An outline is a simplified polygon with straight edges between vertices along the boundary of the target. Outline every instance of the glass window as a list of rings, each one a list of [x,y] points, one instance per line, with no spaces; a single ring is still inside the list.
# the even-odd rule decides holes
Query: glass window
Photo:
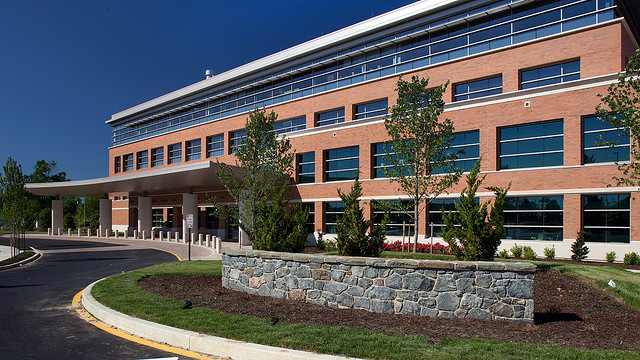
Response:
[[[542,86],[570,81],[580,79],[580,61],[578,60],[551,65],[528,70],[522,71],[520,75],[520,84],[521,89],[527,89]]]
[[[455,204],[460,204],[460,201],[457,199],[434,199],[429,203],[428,210],[428,221],[427,225],[429,228],[428,233],[430,232],[431,224],[433,224],[433,237],[442,237],[444,226],[445,228],[442,215],[443,213],[454,212],[456,211]],[[480,200],[476,198],[474,200],[477,204]]]
[[[215,157],[224,155],[224,134],[219,134],[207,137],[207,157]]]
[[[500,135],[500,169],[509,169],[563,165],[563,120],[557,121],[523,125],[504,128],[499,129]]]
[[[186,144],[186,161],[200,160],[201,156],[201,139],[193,139],[195,140],[187,141]]]
[[[137,152],[136,159],[136,167],[138,170],[142,169],[146,169],[148,166],[148,152],[149,151],[145,150],[143,151]]]
[[[396,156],[394,151],[392,142],[386,142],[374,144],[373,149],[374,167],[374,171],[373,178],[386,178],[385,169],[390,170],[393,166],[386,162],[386,155],[388,154],[393,157]]]
[[[502,75],[495,77],[467,82],[455,85],[454,88],[454,101],[458,101],[472,99],[502,93]]]
[[[302,130],[306,129],[306,118],[307,117],[303,116],[292,119],[275,122],[273,130],[276,134],[288,133],[293,131]]]
[[[306,234],[310,234],[314,233],[316,229],[315,226],[315,204],[313,203],[302,203],[300,204],[302,208],[307,210],[308,212],[308,216],[307,221],[304,226]]]
[[[622,161],[628,161],[630,157],[630,140],[629,136],[625,134],[622,128],[611,127],[609,123],[601,120],[599,116],[587,116],[583,118],[583,164]],[[602,142],[606,142],[617,143],[612,147]]]
[[[345,122],[345,112],[344,107],[340,109],[332,110],[324,112],[318,113],[316,117],[316,126],[322,126]]]
[[[507,197],[504,212],[505,219],[503,236],[505,239],[563,241],[563,196],[539,196],[537,197]]]
[[[385,100],[381,100],[358,105],[355,107],[355,111],[354,118],[357,119],[363,119],[383,115],[387,114],[387,109],[388,103],[387,99],[383,99]]]
[[[448,152],[453,153],[458,153],[458,159],[455,161],[456,167],[464,172],[468,172],[472,169],[479,157],[479,130],[469,131],[471,132],[456,133],[451,143],[451,146]]]
[[[394,203],[398,205],[398,201],[390,201],[389,217],[386,229],[386,234],[389,236],[413,236],[415,232],[415,226],[411,217],[407,212],[394,208]],[[385,214],[386,205],[382,205],[378,202],[374,200],[371,203],[373,210],[374,224],[381,224]],[[409,200],[400,201],[401,206],[395,206],[404,208],[411,212],[413,211],[413,202]]]
[[[128,171],[133,171],[134,169],[134,160],[132,152],[131,154],[126,154],[122,156],[123,170],[123,171],[127,172]]]
[[[354,180],[356,176],[359,166],[359,146],[351,147],[329,150],[325,151],[325,177],[327,181]]]
[[[164,209],[160,208],[161,209],[152,209],[152,226],[155,227],[162,227],[163,225],[163,215]]]
[[[168,145],[168,163],[171,164],[180,163],[182,160],[182,148],[181,143],[175,143],[177,144]]]
[[[315,183],[315,153],[313,152],[298,154],[298,183]]]
[[[244,144],[246,136],[247,136],[245,130],[236,130],[238,131],[231,132],[230,135],[231,153],[235,153],[236,152],[236,148],[240,147]]]
[[[325,233],[336,234],[336,230],[337,222],[338,218],[342,215],[346,207],[343,202],[328,202],[324,203],[325,207],[325,212],[324,216],[325,220]]]
[[[121,171],[121,158],[120,156],[116,156],[114,159],[114,173],[120,173]]]
[[[151,166],[153,167],[162,166],[164,163],[164,150],[161,146],[157,148],[151,149],[151,159],[152,163]]]
[[[583,228],[585,235],[585,240],[589,242],[626,243],[630,243],[630,203],[631,197],[629,193],[623,194],[583,195]]]

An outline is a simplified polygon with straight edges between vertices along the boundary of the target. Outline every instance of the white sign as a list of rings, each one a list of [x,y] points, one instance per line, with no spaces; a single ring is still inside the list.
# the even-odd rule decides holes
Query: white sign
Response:
[[[186,220],[187,228],[193,228],[193,214],[186,214]]]

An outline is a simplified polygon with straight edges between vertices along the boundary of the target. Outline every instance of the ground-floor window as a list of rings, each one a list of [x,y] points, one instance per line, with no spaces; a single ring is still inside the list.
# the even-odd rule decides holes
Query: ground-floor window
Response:
[[[328,233],[335,234],[336,232],[337,222],[338,218],[342,215],[346,207],[343,202],[328,202],[324,204],[325,212],[324,216],[325,222],[325,232]]]
[[[628,192],[623,194],[583,195],[583,229],[585,233],[585,240],[589,242],[607,242],[630,243],[630,204],[631,196]]]
[[[374,224],[380,224],[384,217],[385,212],[389,212],[389,221],[386,227],[386,236],[413,236],[415,233],[415,226],[410,213],[413,213],[413,202],[409,200],[402,201],[380,202],[374,200],[372,203],[372,208],[374,219]]]
[[[315,207],[314,203],[302,203],[301,206],[308,211],[308,216],[307,221],[305,224],[305,233],[310,234],[314,233],[315,231],[315,217],[314,219],[315,214],[314,207]]]
[[[206,219],[205,221],[205,225],[207,229],[218,229],[219,227],[219,218],[217,213],[213,207],[209,207],[205,208],[205,215]]]
[[[504,212],[505,219],[503,237],[507,239],[530,240],[542,240],[563,241],[563,196],[534,196],[530,197],[507,197]]]
[[[155,227],[162,227],[163,225],[163,217],[164,209],[160,208],[161,209],[152,209],[152,226]]]
[[[456,212],[455,205],[456,203],[460,203],[458,199],[435,199],[430,202],[428,209],[428,229],[427,233],[431,233],[431,226],[433,226],[433,236],[438,237],[442,237],[444,227],[443,216],[442,216],[444,212]]]

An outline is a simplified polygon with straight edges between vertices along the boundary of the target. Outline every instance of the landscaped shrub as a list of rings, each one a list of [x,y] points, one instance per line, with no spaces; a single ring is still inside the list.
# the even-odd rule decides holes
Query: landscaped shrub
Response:
[[[581,261],[585,259],[590,251],[588,247],[585,244],[584,234],[582,230],[577,232],[576,239],[571,246],[571,250],[573,254],[571,257],[574,260]]]
[[[636,265],[640,264],[640,256],[635,252],[631,252],[633,253],[626,253],[623,260],[624,264],[631,265]]]
[[[302,252],[308,240],[305,228],[309,212],[298,204],[293,205],[291,210],[288,209],[289,204],[284,198],[284,189],[275,194],[269,203],[263,199],[258,204],[256,208],[260,215],[256,217],[254,230],[255,238],[253,244],[253,248],[257,250],[261,250],[287,252]]]
[[[510,250],[513,256],[517,258],[521,257],[523,252],[523,251],[522,247],[521,247],[516,244],[514,244],[512,248]]]
[[[617,256],[615,251],[611,251],[611,252],[606,253],[606,261],[610,263],[613,263],[616,259]]]
[[[535,260],[537,256],[536,252],[529,246],[525,246],[523,249],[523,255],[525,259],[530,260]]]
[[[383,243],[380,251],[388,251],[399,252],[403,251],[402,248],[402,242],[398,240],[392,243]],[[450,248],[447,246],[436,242],[433,246],[433,254],[439,254],[450,255],[452,254]],[[418,243],[417,250],[418,253],[431,253],[431,244]],[[405,244],[404,251],[410,251],[410,244]]]
[[[543,251],[546,258],[550,259],[554,259],[555,255],[555,249],[554,247],[550,248],[546,248],[546,246]]]
[[[381,224],[372,224],[373,219],[365,220],[363,209],[360,207],[359,200],[362,194],[362,188],[357,176],[349,193],[345,194],[338,189],[338,193],[345,206],[342,216],[338,217],[336,229],[337,236],[336,241],[339,254],[347,256],[378,256],[386,235],[386,225],[388,221],[388,214],[386,214]],[[371,226],[371,232],[367,231]]]
[[[508,258],[509,254],[508,256],[508,251],[506,249],[502,249],[504,250],[501,250],[498,254],[500,257],[505,259]]]
[[[504,225],[504,215],[503,210],[506,203],[506,196],[511,184],[505,189],[494,187],[486,187],[487,190],[494,192],[495,196],[490,210],[489,202],[479,203],[474,200],[476,193],[486,176],[479,177],[481,157],[466,177],[467,186],[463,190],[459,198],[459,203],[455,203],[455,211],[443,212],[442,216],[445,227],[443,238],[448,244],[456,258],[469,261],[492,260],[501,242]]]
[[[326,244],[323,238],[324,233],[322,231],[318,230],[317,231],[318,237],[316,241],[316,248],[319,250],[326,250]]]

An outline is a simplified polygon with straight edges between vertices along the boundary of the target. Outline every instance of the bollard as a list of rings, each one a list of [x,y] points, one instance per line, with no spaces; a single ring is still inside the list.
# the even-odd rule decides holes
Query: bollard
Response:
[[[164,235],[163,231],[159,231],[158,235],[159,239],[159,241],[163,241],[164,239]]]
[[[71,228],[68,228],[67,236],[69,236],[70,238],[71,234]]]
[[[118,239],[119,235],[119,233],[117,229],[115,232],[115,238]]]
[[[198,234],[198,245],[202,246],[203,244],[203,234]]]
[[[195,234],[193,233],[190,234],[190,240],[189,238],[190,243],[195,244]]]
[[[152,230],[150,234],[151,236],[151,240],[154,241],[155,241],[155,232]]]
[[[167,241],[170,242],[171,242],[172,236],[170,229],[168,232],[167,230]]]
[[[47,235],[50,236],[51,236],[52,230],[51,232],[51,228],[47,228]]]
[[[179,237],[179,233],[177,230],[175,233],[175,242],[178,243],[180,239]]]
[[[62,236],[62,229],[60,228],[58,228],[58,236]]]
[[[206,234],[205,240],[206,242],[206,247],[211,247],[211,236],[210,234]]]
[[[138,239],[138,232],[139,231],[135,230],[133,232],[133,239]]]
[[[222,239],[219,237],[217,237],[216,240],[216,247],[215,252],[217,253],[221,253],[222,249],[221,250],[222,244]]]
[[[128,230],[127,228],[124,232],[124,238],[127,239],[128,239]]]
[[[105,237],[108,238],[110,237],[111,230],[109,229],[105,229]]]
[[[76,236],[81,237],[81,229],[78,229],[78,235]]]
[[[142,233],[142,239],[145,240],[146,238],[146,230],[143,230]]]

